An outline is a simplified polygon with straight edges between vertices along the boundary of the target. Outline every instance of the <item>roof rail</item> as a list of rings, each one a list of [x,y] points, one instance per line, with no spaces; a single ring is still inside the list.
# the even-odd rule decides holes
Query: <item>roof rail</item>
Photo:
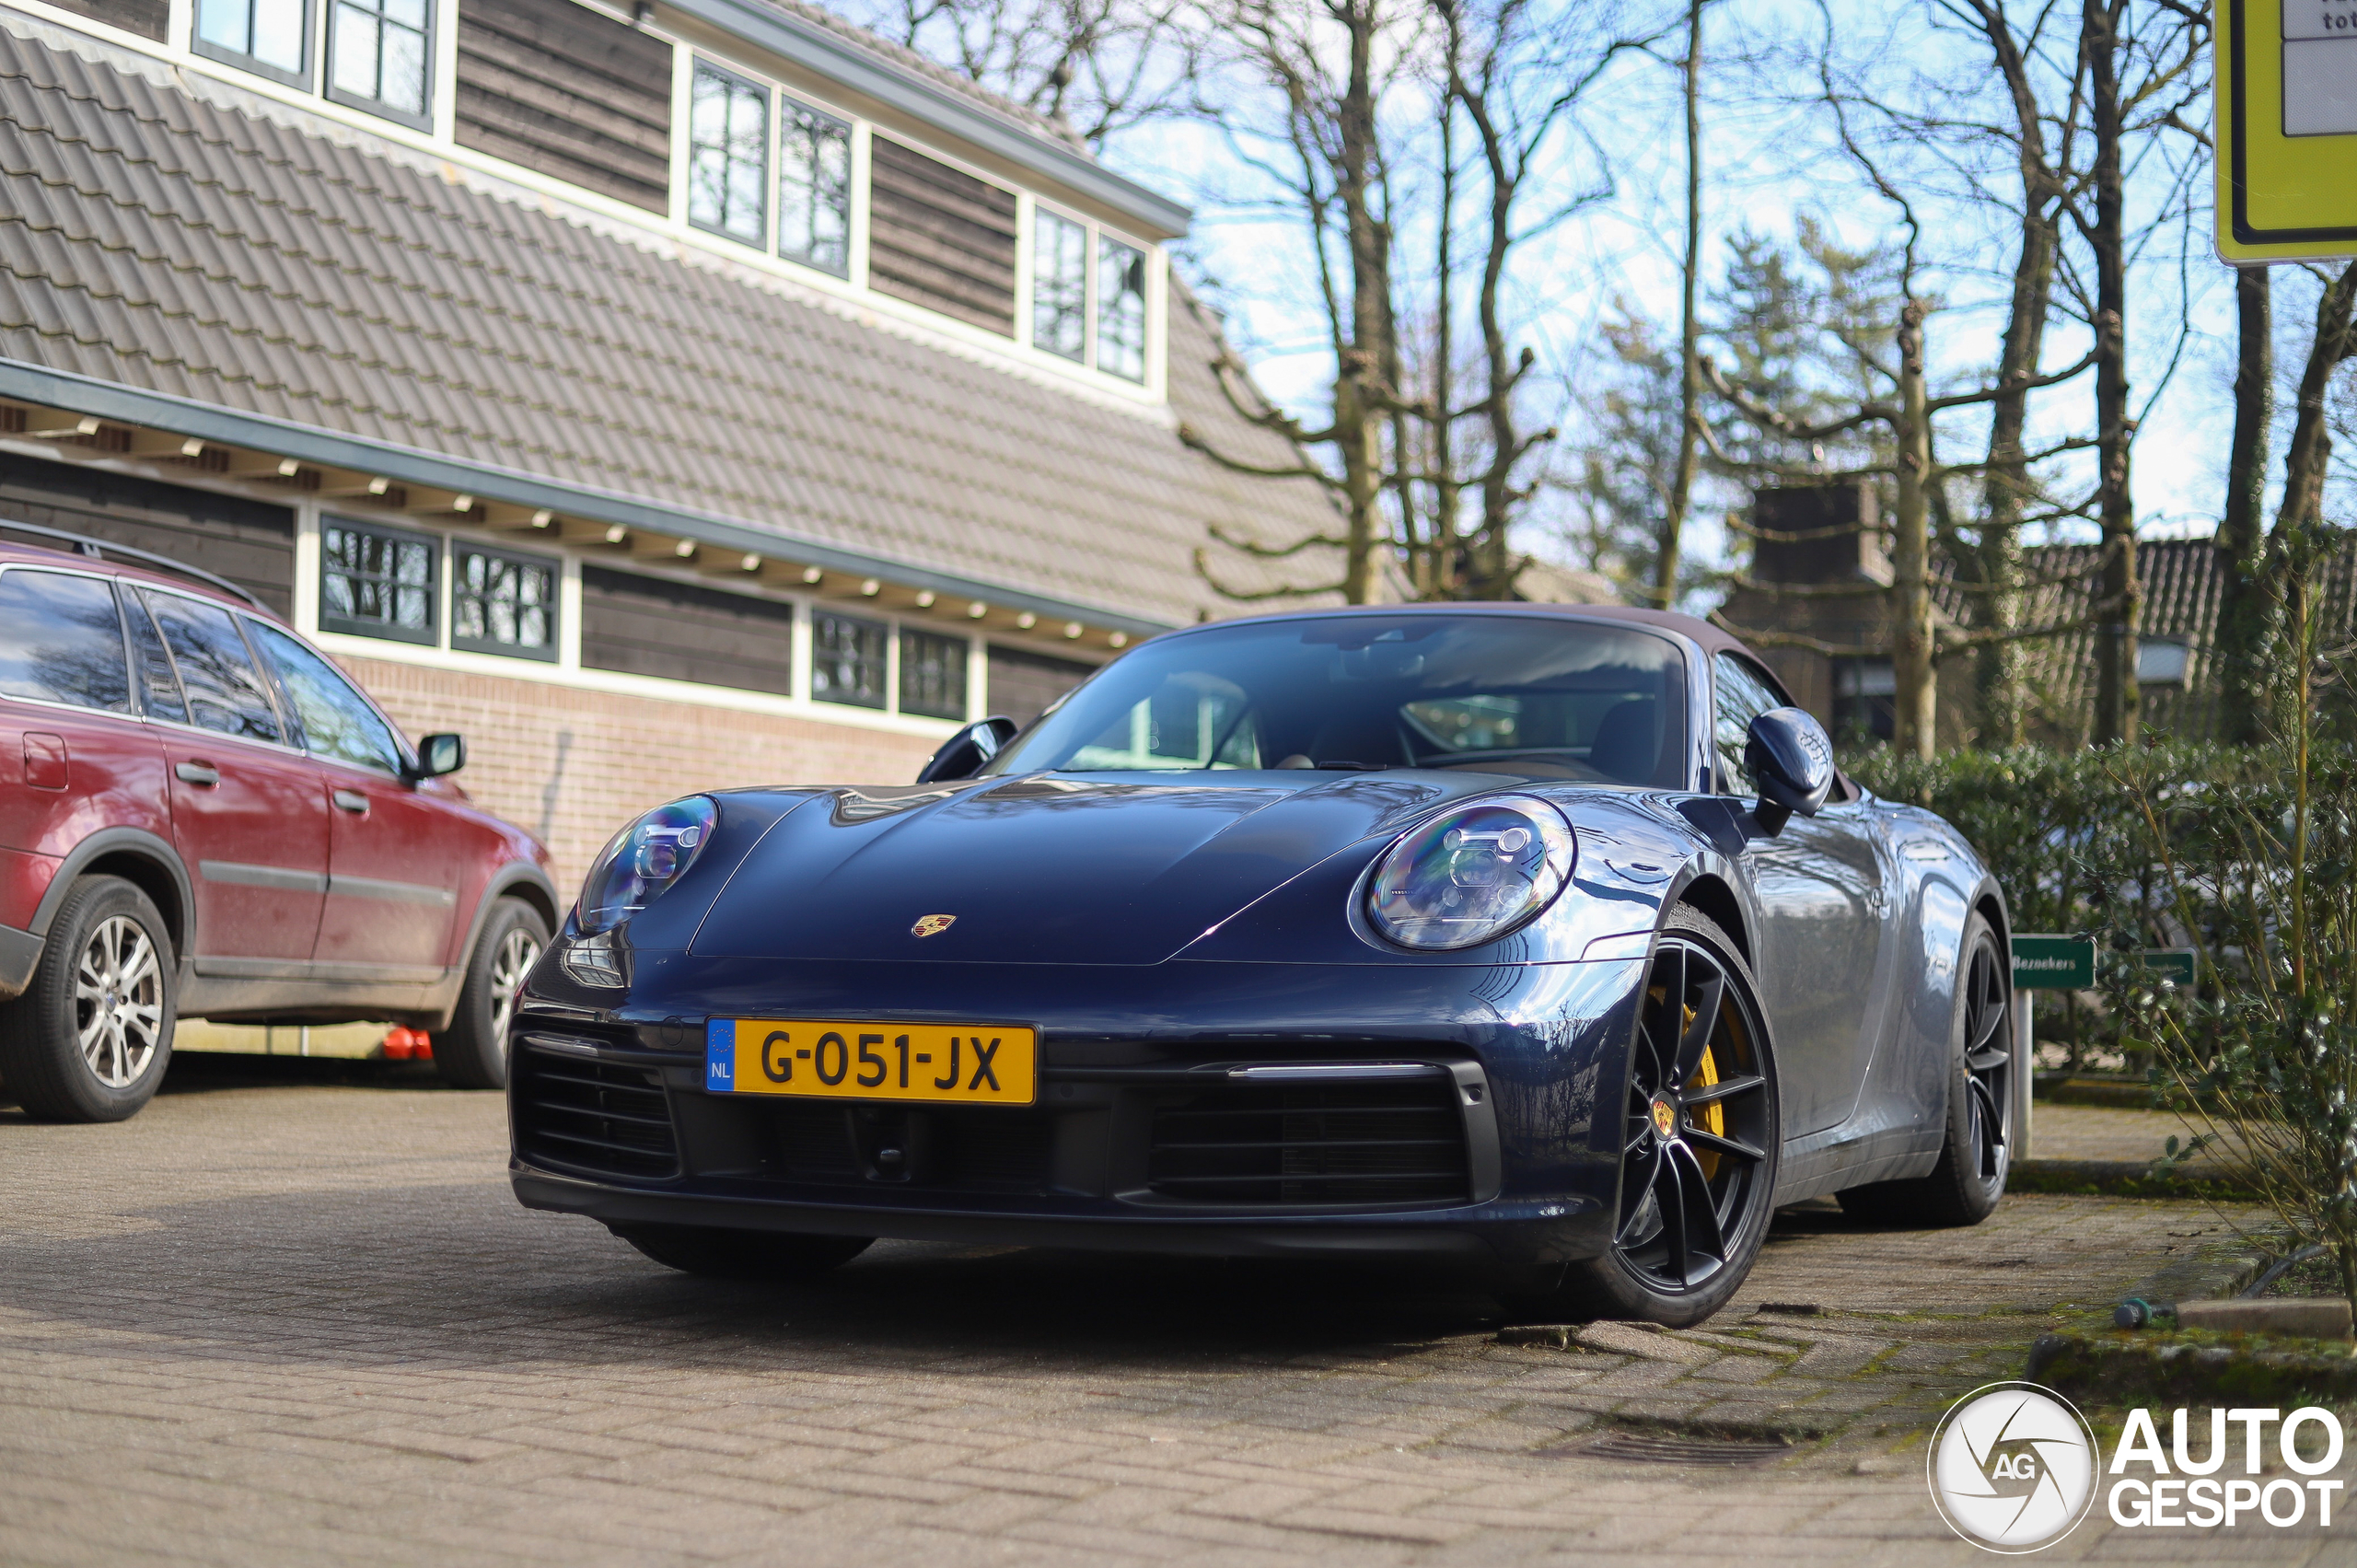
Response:
[[[29,534],[72,543],[82,555],[100,560],[113,554],[165,573],[193,579],[230,595],[266,613],[276,613],[249,591],[218,575],[158,554],[65,530],[0,517],[0,532]]]

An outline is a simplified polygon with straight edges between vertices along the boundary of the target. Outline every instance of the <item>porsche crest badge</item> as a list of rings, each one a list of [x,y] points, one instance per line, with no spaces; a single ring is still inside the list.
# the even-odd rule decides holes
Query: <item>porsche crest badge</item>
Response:
[[[920,938],[930,937],[948,929],[958,918],[955,914],[935,913],[922,916],[911,926],[911,935]]]

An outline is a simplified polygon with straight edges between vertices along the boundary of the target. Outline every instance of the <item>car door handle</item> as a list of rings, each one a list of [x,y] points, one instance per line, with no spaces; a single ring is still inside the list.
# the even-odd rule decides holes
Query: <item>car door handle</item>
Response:
[[[217,769],[208,764],[196,761],[183,761],[174,766],[175,776],[185,783],[205,787],[216,786],[220,782],[221,775]]]
[[[352,814],[366,816],[369,809],[368,798],[365,794],[352,789],[337,788],[331,792],[332,802],[337,808]]]

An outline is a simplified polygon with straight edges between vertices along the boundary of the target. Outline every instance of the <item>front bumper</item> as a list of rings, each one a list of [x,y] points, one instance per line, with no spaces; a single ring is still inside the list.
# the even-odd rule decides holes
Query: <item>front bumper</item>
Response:
[[[1437,969],[1169,963],[1148,967],[801,964],[686,958],[650,964],[641,953],[627,1005],[595,1009],[568,986],[536,981],[517,1016],[511,1089],[515,1191],[527,1206],[589,1215],[610,1225],[672,1224],[993,1243],[1229,1254],[1404,1254],[1517,1268],[1595,1255],[1607,1246],[1619,1175],[1620,1106],[1597,1101],[1598,1086],[1622,1083],[1642,962]],[[699,1043],[708,1016],[1025,1019],[1041,1028],[1040,1098],[1033,1107],[935,1109],[707,1093]]]

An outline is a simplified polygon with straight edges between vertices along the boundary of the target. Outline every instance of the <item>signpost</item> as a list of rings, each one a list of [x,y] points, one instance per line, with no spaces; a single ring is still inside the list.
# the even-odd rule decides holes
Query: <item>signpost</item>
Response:
[[[2029,1158],[2035,1058],[2030,992],[2044,989],[2087,989],[2095,984],[2095,944],[2092,938],[2049,934],[2016,934],[2011,939],[2014,988],[2016,1010],[2013,1159]]]
[[[2030,1123],[2031,1085],[2035,1070],[2030,993],[2037,990],[2088,990],[2096,984],[2096,944],[2093,938],[2052,934],[2015,934],[2012,938],[2013,981],[2017,1012],[2014,1034],[2020,1068],[2014,1074],[2016,1096],[2014,1159],[2027,1158]],[[2141,956],[2147,970],[2189,993],[2197,981],[2197,955],[2193,948],[2144,949]],[[2357,28],[2357,0],[2338,0],[2352,13],[2352,28]],[[2357,32],[2352,32],[2351,67],[2357,69]],[[2348,88],[2357,105],[2357,79]]]
[[[2357,0],[2219,0],[2215,66],[2216,245],[2222,260],[2238,264],[2357,255]]]

